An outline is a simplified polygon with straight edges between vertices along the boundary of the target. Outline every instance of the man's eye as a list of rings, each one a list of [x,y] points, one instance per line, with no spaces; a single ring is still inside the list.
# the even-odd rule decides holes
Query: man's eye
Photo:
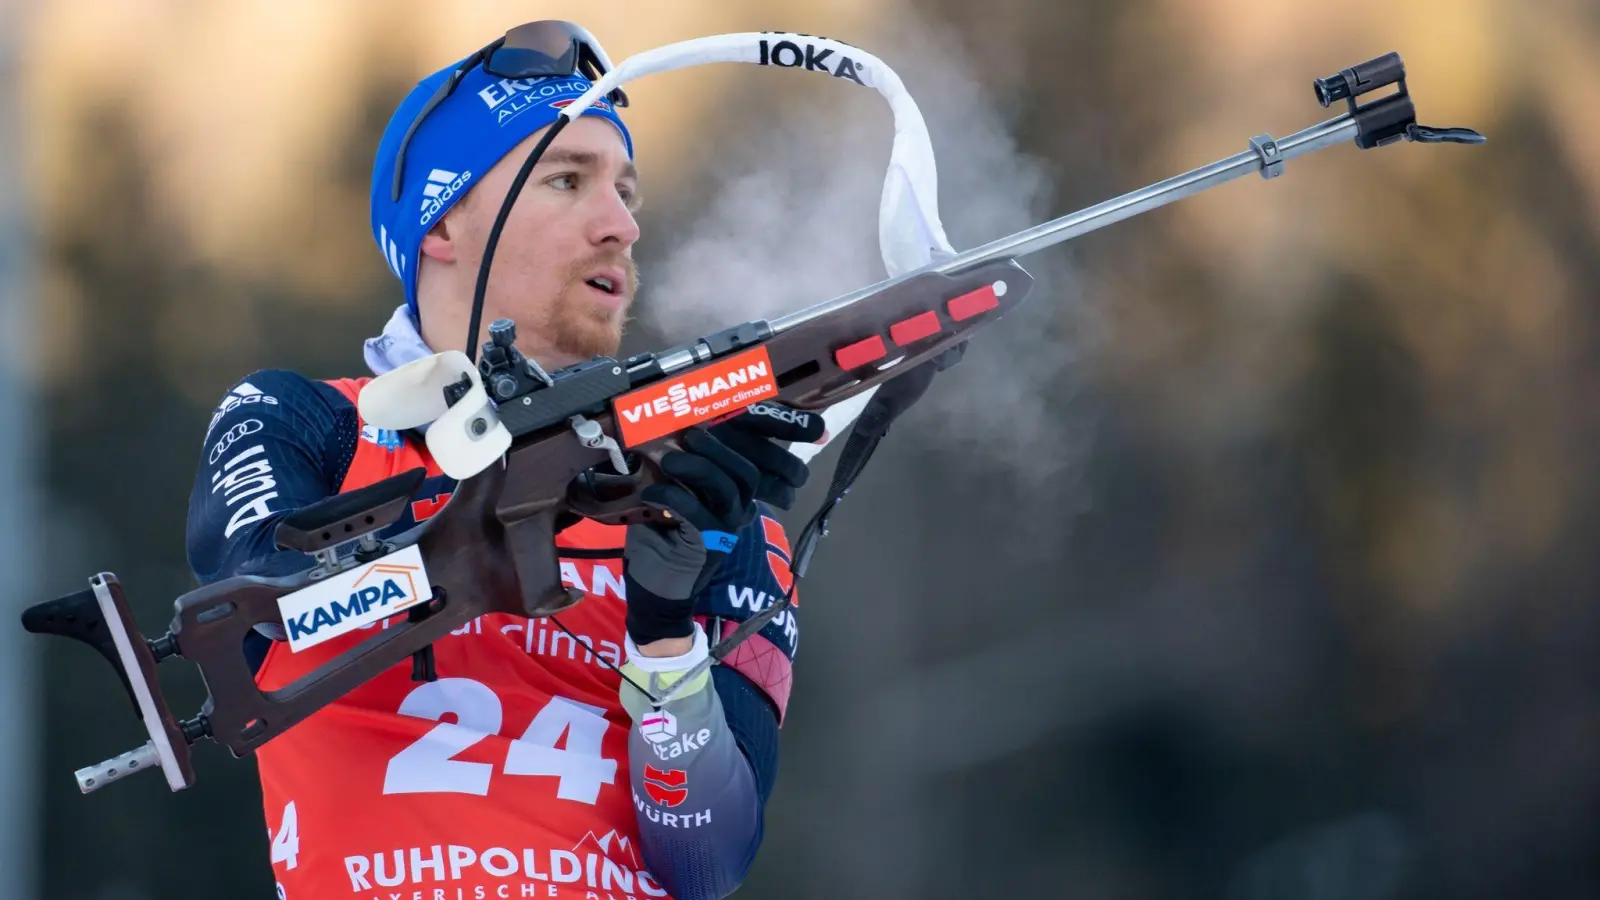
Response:
[[[570,190],[577,188],[577,178],[576,174],[566,173],[552,177],[547,183],[559,190]]]

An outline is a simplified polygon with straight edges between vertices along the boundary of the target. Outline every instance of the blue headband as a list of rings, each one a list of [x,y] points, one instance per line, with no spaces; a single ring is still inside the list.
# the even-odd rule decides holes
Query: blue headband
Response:
[[[463,77],[452,94],[434,108],[418,127],[407,148],[399,202],[391,201],[395,161],[402,138],[419,111],[460,64],[460,60],[422,80],[396,109],[378,145],[371,186],[371,229],[388,266],[402,282],[407,305],[416,318],[417,253],[423,238],[436,222],[469,190],[471,185],[527,137],[557,121],[560,110],[585,92],[592,84],[582,76],[536,79],[503,79],[487,74],[479,65]],[[601,99],[583,113],[609,120],[620,130],[630,159],[634,149],[627,128],[610,104]]]

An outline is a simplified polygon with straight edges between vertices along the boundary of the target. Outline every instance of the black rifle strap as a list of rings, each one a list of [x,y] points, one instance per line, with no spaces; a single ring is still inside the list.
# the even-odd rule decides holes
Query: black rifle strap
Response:
[[[828,533],[828,520],[834,509],[849,491],[894,421],[926,393],[935,375],[959,362],[965,352],[966,342],[961,342],[905,374],[886,382],[875,392],[851,427],[822,505],[803,528],[796,542],[792,566],[793,582],[783,598],[741,624],[735,631],[718,642],[711,650],[712,657],[720,661],[752,634],[757,632],[791,604],[793,595],[811,560],[817,541]]]

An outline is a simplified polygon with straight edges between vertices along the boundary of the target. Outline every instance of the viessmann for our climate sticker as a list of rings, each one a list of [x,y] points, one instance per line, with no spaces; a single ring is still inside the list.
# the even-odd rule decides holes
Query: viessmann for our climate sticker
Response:
[[[298,652],[383,619],[431,599],[431,589],[418,547],[411,546],[373,562],[336,575],[320,583],[280,597],[278,601],[291,652]]]
[[[767,349],[763,346],[739,353],[664,381],[618,397],[613,401],[618,430],[623,444],[633,447],[690,426],[729,414],[763,399],[776,397],[778,390]]]

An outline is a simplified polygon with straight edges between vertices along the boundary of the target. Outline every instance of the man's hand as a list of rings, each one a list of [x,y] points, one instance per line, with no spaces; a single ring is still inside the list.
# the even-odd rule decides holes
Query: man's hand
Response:
[[[740,532],[755,519],[757,498],[787,510],[809,475],[806,465],[773,441],[816,440],[824,434],[821,416],[760,402],[738,416],[714,427],[689,429],[679,437],[683,450],[664,454],[659,465],[670,481],[647,486],[641,499],[666,513],[670,524],[629,526],[624,553],[628,635],[645,656],[671,656],[686,653],[692,641],[694,599],[715,575],[736,544]]]
[[[774,441],[814,443],[825,435],[825,423],[821,414],[795,410],[775,403],[759,402],[752,405],[739,415],[710,429],[711,433],[730,448],[754,463],[762,473],[756,498],[783,510],[791,509],[797,492],[806,482],[809,472],[807,465]]]

